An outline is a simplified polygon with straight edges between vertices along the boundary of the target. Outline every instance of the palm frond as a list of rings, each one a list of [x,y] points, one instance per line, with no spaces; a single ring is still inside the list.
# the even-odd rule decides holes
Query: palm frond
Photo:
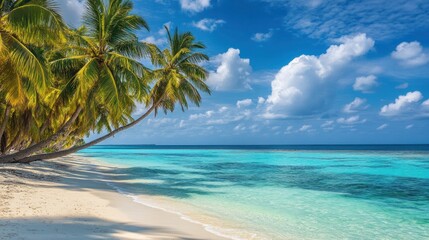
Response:
[[[38,88],[42,91],[49,87],[51,83],[44,58],[37,53],[26,45],[20,41],[14,36],[10,34],[2,34],[3,38],[4,44],[8,50],[10,59],[16,69],[19,69],[23,76],[27,77],[36,83]]]
[[[60,15],[55,10],[51,2],[52,1],[31,1],[28,3],[17,4],[6,16],[4,20],[7,22],[6,27],[8,30],[18,35],[20,39],[25,42],[34,44],[43,43],[51,44],[65,41],[64,30],[65,26]]]

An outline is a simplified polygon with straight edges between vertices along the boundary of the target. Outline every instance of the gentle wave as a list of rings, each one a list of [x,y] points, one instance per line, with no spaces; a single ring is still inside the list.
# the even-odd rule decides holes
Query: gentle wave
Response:
[[[165,212],[177,215],[183,220],[196,224],[200,225],[207,231],[217,236],[233,240],[245,240],[249,238],[244,238],[237,236],[232,235],[231,232],[233,232],[236,230],[216,227],[212,225],[204,223],[197,221],[186,215],[182,213],[177,211],[173,211],[145,202],[137,196],[133,194],[122,189],[116,185],[110,182],[106,182],[106,184],[114,189],[119,193],[133,200],[133,202],[152,208],[164,211]],[[242,233],[251,236],[250,240],[251,239],[256,239],[257,235],[258,234]],[[228,232],[229,234],[224,233]]]

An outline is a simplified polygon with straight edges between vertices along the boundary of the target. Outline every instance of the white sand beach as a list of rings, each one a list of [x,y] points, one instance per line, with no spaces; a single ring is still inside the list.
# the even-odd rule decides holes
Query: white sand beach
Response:
[[[203,226],[183,220],[180,216],[134,202],[131,198],[119,193],[104,181],[109,178],[103,172],[103,168],[110,168],[94,161],[75,156],[71,156],[60,159],[44,162],[35,162],[31,164],[7,165],[0,166],[0,239],[133,239],[224,239],[205,230]]]

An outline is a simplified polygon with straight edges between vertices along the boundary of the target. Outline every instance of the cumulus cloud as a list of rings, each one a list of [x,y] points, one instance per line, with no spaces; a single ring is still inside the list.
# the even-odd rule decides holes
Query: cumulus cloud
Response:
[[[391,103],[382,107],[380,111],[380,115],[385,116],[396,116],[405,114],[409,114],[415,112],[418,107],[419,103],[423,98],[422,94],[418,91],[413,91],[415,92],[409,92],[405,95],[401,95],[396,99],[394,103]]]
[[[376,80],[377,79],[376,76],[372,75],[367,76],[357,77],[353,86],[353,89],[357,91],[360,91],[366,93],[372,92],[373,90],[378,84]]]
[[[246,99],[242,100],[237,101],[237,103],[236,104],[238,108],[241,108],[250,106],[252,104],[252,100],[250,99]]]
[[[356,116],[352,116],[348,118],[343,118],[345,117],[339,118],[337,119],[337,123],[344,124],[352,125],[362,123],[364,123],[368,120],[364,119],[361,119],[359,115],[354,115]]]
[[[182,10],[194,13],[200,12],[209,7],[210,7],[210,0],[180,0],[180,3]]]
[[[205,18],[197,22],[193,22],[192,25],[197,28],[204,31],[212,32],[219,26],[224,24],[225,22],[224,20],[220,19],[215,19]]]
[[[366,109],[367,107],[366,105],[365,107],[366,99],[362,99],[362,98],[357,97],[350,103],[345,105],[343,109],[344,112],[349,113],[357,112],[359,110]]]
[[[241,58],[239,49],[230,48],[227,52],[218,55],[211,59],[211,63],[218,66],[215,71],[211,71],[207,82],[214,90],[222,91],[237,90],[247,90],[251,89],[249,82],[251,82],[249,78],[252,71],[249,59]]]
[[[78,27],[81,23],[83,14],[85,10],[85,4],[83,0],[60,0],[62,1],[57,1],[60,11],[60,13],[64,19],[66,23],[73,27]]]
[[[429,62],[429,57],[428,55],[424,53],[423,49],[420,43],[416,41],[412,41],[414,42],[403,42],[399,44],[396,48],[396,50],[392,52],[391,57],[399,61],[402,65],[413,67],[414,66],[420,66],[425,64]]]
[[[281,117],[311,115],[323,112],[330,106],[335,95],[335,90],[339,79],[335,76],[340,73],[344,66],[349,63],[355,58],[365,54],[374,46],[374,41],[363,34],[359,34],[354,36],[345,36],[337,40],[340,44],[330,46],[325,53],[319,56],[309,55],[302,55],[294,59],[287,65],[282,68],[277,74],[271,84],[272,90],[266,101],[267,105],[267,112],[264,117]]]
[[[273,33],[271,29],[269,32],[265,33],[257,33],[252,36],[251,40],[255,41],[256,42],[263,42],[268,40],[272,37]]]
[[[382,130],[388,127],[388,124],[383,124],[378,127],[377,126],[377,130]]]

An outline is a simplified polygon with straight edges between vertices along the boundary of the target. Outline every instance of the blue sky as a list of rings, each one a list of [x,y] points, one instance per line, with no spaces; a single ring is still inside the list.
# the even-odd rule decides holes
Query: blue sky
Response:
[[[151,27],[151,31],[138,33],[141,40],[166,46],[165,33],[162,29],[163,25],[177,27],[182,31],[190,31],[207,46],[206,53],[212,58],[206,65],[210,72],[208,83],[213,90],[212,96],[205,95],[201,107],[192,107],[184,113],[179,111],[147,120],[131,130],[120,134],[105,142],[109,144],[316,144],[429,143],[429,17],[429,0],[366,0],[356,1],[332,0],[134,0],[136,12],[144,17]],[[63,15],[69,24],[77,26],[84,10],[83,2],[79,0],[65,0],[60,2]],[[136,115],[145,110],[141,106]]]

